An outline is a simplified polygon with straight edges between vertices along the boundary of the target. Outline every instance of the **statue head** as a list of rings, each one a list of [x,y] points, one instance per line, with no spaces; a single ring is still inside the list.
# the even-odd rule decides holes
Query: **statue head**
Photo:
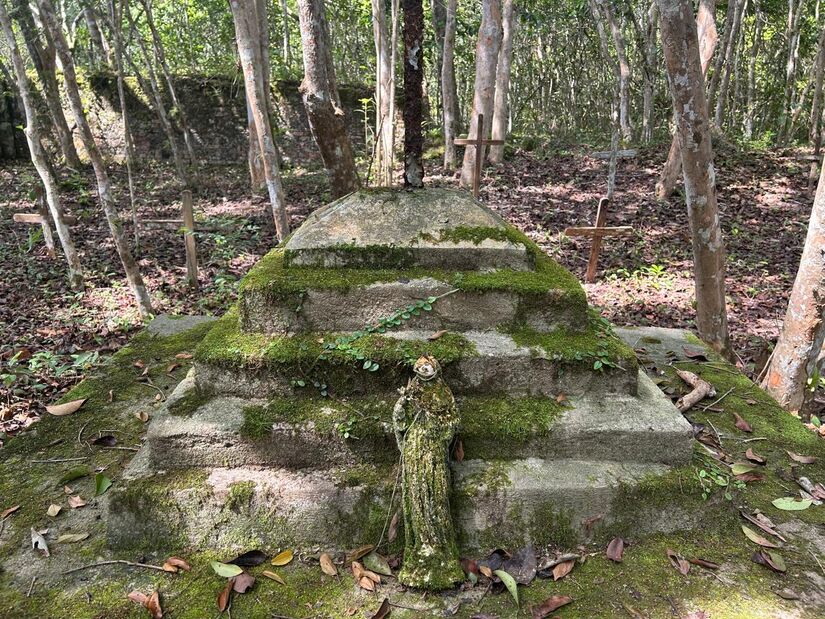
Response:
[[[423,355],[414,363],[413,370],[417,377],[424,381],[428,381],[438,376],[441,370],[439,362],[433,357],[428,355]]]

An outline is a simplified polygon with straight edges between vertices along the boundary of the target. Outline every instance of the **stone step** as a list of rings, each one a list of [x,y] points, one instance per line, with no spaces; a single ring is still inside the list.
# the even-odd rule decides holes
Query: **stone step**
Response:
[[[148,429],[146,443],[151,465],[158,469],[198,467],[264,465],[290,469],[321,468],[342,464],[395,463],[398,454],[390,416],[396,396],[339,401],[328,398],[282,398],[269,401],[252,401],[231,397],[199,398],[191,375],[170,395],[166,407],[154,415]],[[559,403],[554,398],[458,397],[457,402],[461,423],[458,433],[467,459],[510,460],[530,457],[638,462],[675,465],[688,463],[692,454],[691,426],[646,375],[640,373],[638,395],[586,396]]]
[[[637,388],[638,366],[634,352],[613,335],[591,331],[581,334],[540,334],[527,330],[507,334],[494,332],[447,333],[432,341],[430,331],[389,331],[382,335],[365,336],[340,349],[328,350],[325,345],[336,341],[330,334],[306,334],[299,337],[269,336],[239,332],[231,315],[226,315],[210,333],[195,352],[196,381],[200,389],[207,393],[253,398],[264,398],[305,394],[308,388],[298,381],[324,383],[335,396],[394,393],[410,376],[409,367],[421,354],[430,354],[440,361],[445,379],[456,394],[497,394],[545,396],[589,394],[634,394]],[[377,364],[377,370],[367,371],[362,368],[370,360]]]
[[[536,271],[499,270],[487,272],[473,272],[467,264],[452,271],[417,269],[335,269],[286,267],[284,250],[276,249],[260,261],[243,280],[239,296],[240,324],[243,331],[269,334],[298,333],[310,331],[357,331],[406,309],[410,315],[399,328],[466,330],[482,330],[522,325],[544,333],[561,327],[575,331],[582,329],[588,322],[586,295],[575,278],[544,254],[538,257]],[[424,312],[414,306],[429,299],[433,301]]]
[[[116,485],[105,497],[108,544],[116,549],[162,550],[183,540],[191,547],[207,547],[216,552],[246,551],[252,539],[255,546],[303,549],[346,550],[377,541],[398,504],[390,505],[397,473],[394,465],[349,467],[335,466],[327,469],[295,471],[268,467],[219,467],[153,472],[138,455]],[[620,500],[640,482],[670,470],[662,465],[580,460],[543,460],[534,458],[514,461],[467,461],[453,464],[452,510],[462,552],[469,553],[497,548],[521,548],[529,542],[540,548],[552,544],[568,548],[612,525],[626,523],[636,536],[677,526],[689,529],[689,520],[670,518],[667,508]],[[399,552],[404,538],[403,525],[391,550]]]

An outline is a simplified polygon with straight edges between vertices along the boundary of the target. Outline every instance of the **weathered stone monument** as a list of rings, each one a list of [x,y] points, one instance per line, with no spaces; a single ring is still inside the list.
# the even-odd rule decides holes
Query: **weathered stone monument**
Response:
[[[171,539],[228,548],[254,544],[344,549],[378,541],[391,515],[404,510],[396,480],[410,420],[393,413],[400,387],[408,383],[416,360],[429,357],[440,370],[438,382],[456,395],[440,403],[444,417],[426,430],[440,436],[441,467],[430,465],[449,478],[448,500],[455,537],[439,537],[465,551],[519,544],[566,544],[623,520],[635,520],[640,530],[657,528],[657,518],[641,518],[642,506],[618,500],[639,483],[691,459],[691,427],[639,367],[634,353],[588,305],[583,289],[573,277],[524,236],[467,194],[450,190],[361,190],[317,211],[285,243],[262,259],[241,283],[238,304],[214,325],[195,352],[195,367],[151,422],[145,446],[129,470],[129,483],[112,490],[108,534],[114,546],[158,546]],[[412,382],[400,407],[407,417],[421,404],[412,400],[431,388]],[[406,470],[403,481],[415,484],[421,471]],[[413,564],[405,565],[411,583],[421,582]],[[407,531],[408,554],[417,547]]]

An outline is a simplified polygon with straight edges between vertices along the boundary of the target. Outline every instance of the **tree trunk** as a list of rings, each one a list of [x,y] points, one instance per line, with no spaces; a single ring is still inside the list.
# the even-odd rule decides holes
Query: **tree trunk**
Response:
[[[287,0],[280,0],[280,4],[283,17],[282,42],[282,55],[284,63],[287,68],[291,67],[292,62],[290,41],[289,14],[287,4]]]
[[[492,139],[497,140],[504,140],[507,136],[510,116],[509,93],[514,38],[517,25],[517,17],[514,5],[514,0],[504,0],[502,20],[503,30],[502,42],[497,64],[492,131]],[[492,145],[489,150],[488,159],[491,163],[497,164],[502,162],[504,158],[504,145]]]
[[[658,8],[654,0],[647,14],[648,18],[645,36],[645,77],[643,95],[643,117],[642,138],[644,142],[648,143],[652,140],[654,123],[654,79],[656,68],[658,16]]]
[[[729,38],[738,0],[728,0],[726,12],[724,20],[722,24],[723,30],[721,44],[718,46],[722,53],[717,55],[713,64],[713,69],[708,87],[708,101],[711,106],[715,100],[722,73],[723,65],[725,58],[724,52],[727,48]]]
[[[682,159],[687,205],[692,237],[697,316],[697,325],[700,336],[716,350],[727,357],[731,355],[725,303],[725,254],[716,197],[715,177],[706,94],[696,24],[694,20],[691,0],[659,0],[662,41],[669,76],[676,125]]]
[[[501,30],[501,0],[483,0],[481,21],[476,48],[476,66],[473,103],[468,134],[469,139],[476,138],[478,119],[479,114],[483,114],[483,138],[489,137],[491,129],[495,91],[495,76],[502,35]],[[466,145],[464,155],[460,183],[462,187],[472,187],[475,170],[476,147]],[[480,157],[484,161],[484,152]]]
[[[376,112],[376,184],[380,186],[391,186],[393,182],[394,152],[394,120],[390,113],[394,96],[394,85],[391,81],[392,75],[390,41],[385,8],[385,2],[381,0],[372,0],[373,31],[376,53],[376,86],[375,90]]]
[[[810,123],[809,140],[818,156],[821,146],[821,115],[823,91],[823,78],[825,78],[825,27],[823,27],[820,32],[818,39],[814,81],[815,81],[810,118]]]
[[[106,69],[112,66],[111,52],[108,43],[102,34],[98,22],[97,13],[95,7],[87,0],[82,1],[82,14],[87,26],[92,52],[92,61],[94,65],[98,65],[94,51],[99,50]]]
[[[787,52],[785,86],[783,100],[782,116],[778,141],[780,145],[786,143],[789,137],[789,123],[795,99],[795,86],[796,82],[802,11],[804,4],[804,0],[798,0],[798,4],[794,5],[794,0],[788,0],[788,16],[786,32]]]
[[[617,55],[617,60],[619,87],[619,119],[623,140],[626,144],[632,140],[632,128],[629,109],[630,104],[629,100],[630,96],[629,91],[631,71],[625,47],[624,38],[619,24],[609,0],[596,0],[600,4],[609,25]]]
[[[329,41],[323,0],[298,0],[298,8],[303,54],[304,77],[300,87],[311,131],[319,150],[329,178],[332,194],[336,198],[356,190],[360,185],[354,160],[352,148],[346,128],[342,110],[336,109],[338,98],[333,69],[329,60]]]
[[[756,106],[756,63],[761,44],[763,20],[761,14],[758,2],[755,2],[755,26],[752,45],[749,54],[745,119],[744,126],[744,136],[746,140],[752,140],[754,131],[754,118]]]
[[[445,30],[441,78],[443,126],[445,142],[444,161],[444,167],[447,172],[451,171],[455,168],[457,159],[455,140],[458,133],[459,120],[458,115],[458,104],[455,73],[455,58],[456,18],[457,0],[448,0],[445,17]]]
[[[825,262],[822,258],[825,253],[825,166],[823,166],[813,206],[802,257],[789,302],[782,330],[771,360],[763,385],[784,408],[793,411],[804,411],[812,392],[806,388],[808,379],[817,375],[816,368],[817,360],[825,340]]]
[[[441,82],[441,77],[443,69],[443,58],[444,42],[446,26],[446,14],[447,10],[446,5],[447,0],[430,0],[431,16],[434,35],[435,67],[434,73],[436,77],[436,88],[437,96],[435,105],[431,105],[430,114],[432,118],[436,122],[443,117],[443,94]]]
[[[256,0],[230,0],[230,7],[232,12],[240,61],[244,76],[245,91],[263,160],[265,178],[278,240],[283,241],[289,233],[289,220],[286,212],[285,199],[267,105],[267,94],[264,90],[265,78],[262,74],[262,63],[260,57],[260,19]]]
[[[715,10],[715,0],[700,0],[696,21],[698,34],[702,73],[706,76],[718,39],[714,18]],[[662,170],[660,178],[655,187],[655,195],[658,200],[666,200],[673,192],[681,172],[682,164],[679,141],[674,134],[667,159]]]
[[[408,187],[423,187],[424,170],[423,165],[423,83],[424,69],[423,65],[424,29],[424,20],[422,0],[403,0],[404,19],[403,26],[404,52],[403,60],[404,72],[404,107],[403,111],[404,129],[404,185]]]
[[[86,118],[79,90],[73,61],[68,46],[53,9],[50,0],[38,0],[42,19],[45,27],[50,33],[62,65],[65,88],[84,147],[93,166],[98,188],[98,195],[119,257],[123,266],[129,285],[137,303],[140,314],[144,317],[152,315],[152,307],[148,292],[128,245],[111,189],[108,173]]]
[[[24,63],[18,47],[10,19],[5,6],[5,2],[0,2],[0,25],[4,33],[11,57],[17,85],[22,100],[26,118],[26,126],[25,131],[31,159],[45,189],[48,208],[55,225],[62,249],[68,264],[70,285],[75,289],[82,290],[84,285],[81,265],[73,243],[69,229],[64,220],[61,206],[59,201],[58,184],[53,174],[42,145],[36,114],[36,106]]]
[[[718,96],[716,102],[714,121],[717,128],[721,129],[727,102],[729,84],[733,61],[739,41],[739,32],[743,15],[747,4],[747,0],[737,0],[732,23],[728,25],[730,29],[726,38],[727,44],[724,51]]]
[[[55,51],[52,45],[42,46],[27,0],[14,0],[13,16],[21,28],[22,34],[40,82],[54,132],[66,165],[79,170],[81,163],[74,142],[72,133],[67,123],[60,96],[60,89],[56,75]]]

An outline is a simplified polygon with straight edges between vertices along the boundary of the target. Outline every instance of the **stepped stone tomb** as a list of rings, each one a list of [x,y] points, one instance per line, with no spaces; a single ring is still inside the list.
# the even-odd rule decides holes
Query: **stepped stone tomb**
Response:
[[[638,530],[674,525],[660,513],[644,514],[644,505],[629,499],[635,488],[691,460],[691,426],[639,366],[632,347],[588,303],[580,283],[525,236],[464,192],[444,189],[408,190],[358,191],[318,210],[283,244],[266,255],[241,282],[238,304],[213,324],[195,352],[194,367],[150,421],[147,440],[109,500],[108,537],[113,547],[160,547],[171,541],[240,548],[249,542],[304,548],[347,549],[378,541],[401,502],[399,447],[393,424],[393,409],[419,358],[437,359],[441,378],[455,396],[454,438],[449,445],[449,510],[461,552],[527,544],[570,543],[619,522],[636,521]]]

